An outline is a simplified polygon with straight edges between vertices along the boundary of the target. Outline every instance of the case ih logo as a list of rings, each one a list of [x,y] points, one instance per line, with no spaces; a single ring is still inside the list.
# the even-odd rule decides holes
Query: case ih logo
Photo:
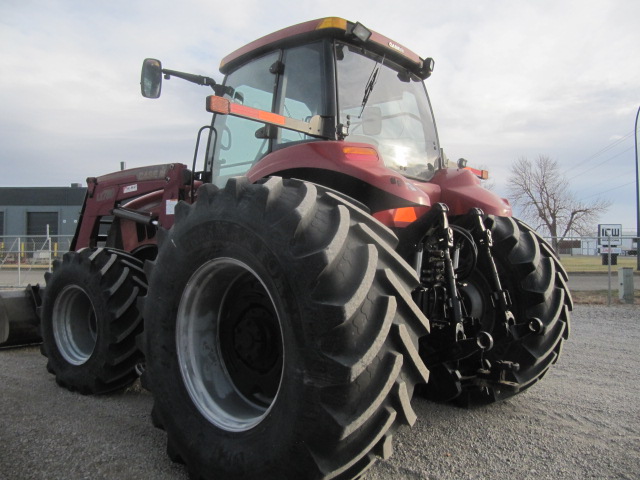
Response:
[[[142,169],[136,174],[136,178],[138,181],[153,180],[160,180],[165,178],[167,169],[166,166],[154,167],[156,166]]]
[[[404,54],[405,52],[403,48],[395,43],[390,41],[391,42],[388,42],[389,47]]]

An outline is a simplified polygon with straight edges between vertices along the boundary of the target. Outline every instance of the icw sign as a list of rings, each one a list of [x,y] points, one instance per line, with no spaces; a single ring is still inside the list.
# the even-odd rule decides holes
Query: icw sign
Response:
[[[614,246],[621,245],[621,224],[598,224],[598,245],[612,247],[610,246]]]

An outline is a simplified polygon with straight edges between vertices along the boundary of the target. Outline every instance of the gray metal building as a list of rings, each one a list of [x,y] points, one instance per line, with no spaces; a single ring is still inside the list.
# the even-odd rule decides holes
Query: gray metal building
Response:
[[[47,234],[47,225],[51,236],[74,234],[82,205],[86,194],[86,188],[77,183],[69,187],[0,187],[0,236],[38,236]]]

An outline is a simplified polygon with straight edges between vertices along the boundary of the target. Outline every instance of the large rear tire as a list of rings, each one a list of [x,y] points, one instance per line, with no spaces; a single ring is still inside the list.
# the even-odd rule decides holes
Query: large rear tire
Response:
[[[143,322],[137,307],[137,297],[146,293],[146,282],[141,262],[123,251],[98,248],[65,253],[62,262],[55,262],[53,273],[45,275],[46,285],[41,313],[42,353],[48,358],[47,367],[49,372],[55,375],[57,383],[67,389],[85,394],[105,393],[126,387],[137,378],[135,366],[142,361],[142,354],[136,345],[136,336],[142,332]]]
[[[567,274],[550,245],[522,221],[508,217],[486,216],[484,224],[491,232],[493,243],[491,251],[502,286],[508,293],[511,303],[510,310],[514,317],[513,326],[506,328],[503,314],[496,299],[492,298],[490,267],[486,258],[480,255],[476,266],[463,281],[460,291],[465,310],[470,316],[480,320],[479,330],[492,334],[494,346],[482,356],[494,373],[483,379],[477,354],[455,362],[439,364],[426,363],[432,372],[432,383],[425,388],[426,396],[437,400],[448,399],[457,391],[455,402],[465,406],[490,403],[508,398],[527,389],[542,378],[559,357],[564,340],[568,338],[572,300],[567,284]],[[421,352],[426,360],[434,346],[430,344],[431,336],[424,339]],[[454,223],[466,220],[460,217]]]
[[[393,249],[396,236],[363,211],[312,184],[272,177],[263,184],[250,184],[243,178],[231,179],[223,191],[209,184],[199,188],[196,204],[178,204],[174,228],[161,240],[157,261],[147,263],[151,286],[144,301],[146,370],[143,378],[154,394],[153,422],[168,433],[168,456],[187,465],[191,478],[260,479],[356,478],[379,457],[391,454],[391,434],[401,424],[413,424],[416,418],[409,403],[416,383],[427,381],[428,373],[417,352],[418,338],[428,333],[427,321],[411,300],[410,291],[418,284],[415,274]]]

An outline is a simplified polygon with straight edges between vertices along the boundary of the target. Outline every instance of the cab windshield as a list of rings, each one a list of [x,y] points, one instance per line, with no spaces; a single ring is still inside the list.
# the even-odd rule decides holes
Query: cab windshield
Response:
[[[377,148],[386,166],[405,176],[427,181],[432,178],[439,163],[439,148],[433,116],[425,87],[421,79],[386,59],[351,45],[337,43],[335,47],[338,82],[339,123],[349,126],[347,140],[371,144]]]

